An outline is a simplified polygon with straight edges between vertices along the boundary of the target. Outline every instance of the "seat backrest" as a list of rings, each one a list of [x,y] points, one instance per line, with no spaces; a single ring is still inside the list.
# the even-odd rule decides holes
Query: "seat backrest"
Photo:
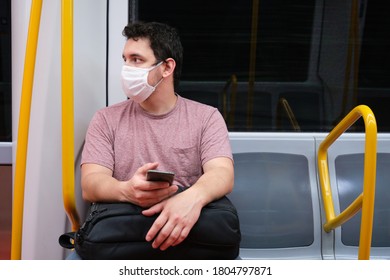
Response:
[[[320,214],[315,169],[315,152],[314,138],[305,136],[293,137],[281,137],[256,134],[249,138],[247,133],[244,138],[237,134],[231,134],[231,141],[233,150],[235,166],[235,186],[233,191],[229,196],[237,208],[241,225],[242,237],[240,257],[244,259],[321,259],[321,247]]]

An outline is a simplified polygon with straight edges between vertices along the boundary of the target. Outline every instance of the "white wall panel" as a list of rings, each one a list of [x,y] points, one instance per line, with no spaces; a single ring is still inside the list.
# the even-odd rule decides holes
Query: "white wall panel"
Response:
[[[63,250],[58,244],[58,236],[66,230],[65,224],[66,220],[62,199],[61,116],[61,0],[43,1],[37,53],[31,111],[26,175],[22,254],[22,259],[63,259]],[[74,1],[74,86],[75,118],[75,154],[78,154],[82,144],[87,126],[94,112],[105,105],[106,39],[106,1],[101,0]],[[25,45],[29,21],[31,1],[12,1],[12,17],[13,117],[13,157],[15,158],[17,143],[17,130],[19,114],[19,106],[24,63]]]
[[[120,74],[121,68],[123,64],[122,54],[124,45],[126,41],[125,37],[122,34],[122,30],[126,25],[128,21],[128,0],[118,0],[114,1],[109,1],[109,21],[108,32],[109,36],[108,45],[109,50],[108,57],[108,103],[109,105],[124,101],[126,97],[121,87],[120,80]]]

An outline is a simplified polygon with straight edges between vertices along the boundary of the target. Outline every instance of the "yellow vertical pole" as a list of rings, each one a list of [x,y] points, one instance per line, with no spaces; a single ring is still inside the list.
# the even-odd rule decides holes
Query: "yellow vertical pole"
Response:
[[[350,24],[348,46],[347,57],[345,73],[344,80],[344,84],[342,106],[342,110],[340,114],[340,118],[347,114],[348,108],[348,96],[350,88],[351,70],[353,64],[353,100],[351,100],[355,103],[351,106],[356,106],[357,100],[357,86],[358,78],[359,56],[359,21],[358,17],[359,9],[359,5],[357,0],[352,0],[351,9],[351,19]]]
[[[362,260],[367,260],[370,256],[374,211],[376,179],[377,143],[377,126],[375,117],[371,110],[367,107],[363,107],[365,111],[364,120],[366,132],[365,154],[364,159],[363,197],[360,236],[358,258]]]
[[[63,193],[64,208],[72,224],[72,230],[77,230],[79,227],[79,217],[76,210],[74,186],[74,129],[73,86],[73,0],[62,0],[62,30],[61,34],[62,62],[62,171]]]
[[[352,4],[353,10],[354,10],[353,15],[354,26],[353,31],[353,47],[354,51],[353,64],[353,85],[352,106],[356,106],[358,102],[357,98],[358,92],[358,86],[360,55],[360,50],[359,21],[359,4],[357,0],[354,0]]]
[[[13,199],[12,229],[11,244],[11,260],[21,260],[22,235],[24,202],[25,179],[28,141],[30,114],[32,94],[34,75],[36,55],[40,22],[42,4],[42,0],[33,0],[31,5],[30,16],[25,58],[24,70],[20,105],[18,131],[14,180]]]
[[[248,130],[252,128],[253,107],[254,85],[255,80],[256,62],[257,39],[258,22],[258,18],[259,0],[253,0],[252,9],[252,15],[251,38],[250,52],[249,73],[249,85],[247,103],[247,124]]]
[[[236,98],[237,94],[237,78],[235,74],[234,73],[231,77],[232,82],[231,89],[231,98],[230,103],[229,122],[229,126],[230,128],[234,128],[235,118]]]

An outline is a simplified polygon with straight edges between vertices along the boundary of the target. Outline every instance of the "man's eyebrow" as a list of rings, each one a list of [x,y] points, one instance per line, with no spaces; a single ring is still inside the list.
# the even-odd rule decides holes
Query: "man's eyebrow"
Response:
[[[137,53],[133,53],[127,54],[123,53],[122,56],[123,58],[128,57],[130,57],[135,58],[133,57],[139,58],[143,58],[143,56],[141,54]]]

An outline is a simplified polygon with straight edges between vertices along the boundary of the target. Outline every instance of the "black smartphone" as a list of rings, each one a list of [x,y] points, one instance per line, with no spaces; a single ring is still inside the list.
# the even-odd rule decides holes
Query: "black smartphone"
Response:
[[[171,185],[173,182],[174,177],[174,173],[172,172],[156,170],[148,170],[147,173],[147,180],[150,181],[163,181],[167,182]]]

